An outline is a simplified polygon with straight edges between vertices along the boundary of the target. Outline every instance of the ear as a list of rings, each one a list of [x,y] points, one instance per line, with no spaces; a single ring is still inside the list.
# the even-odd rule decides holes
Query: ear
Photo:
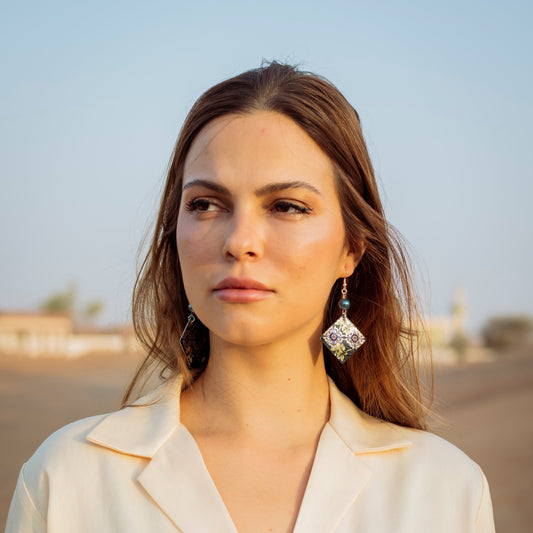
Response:
[[[365,252],[366,248],[366,243],[363,241],[357,242],[352,249],[346,248],[342,256],[341,261],[339,265],[338,278],[343,278],[351,276],[354,273],[355,269],[361,260]]]

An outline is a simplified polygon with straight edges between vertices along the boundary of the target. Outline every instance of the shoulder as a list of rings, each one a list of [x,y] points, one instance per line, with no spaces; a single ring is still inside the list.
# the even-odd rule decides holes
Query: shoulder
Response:
[[[432,491],[459,492],[470,495],[474,499],[479,497],[483,492],[486,482],[479,466],[462,451],[454,445],[442,438],[429,432],[401,426],[372,417],[359,409],[354,403],[335,388],[331,388],[330,393],[332,408],[331,424],[344,441],[360,459],[376,473],[376,477],[392,482],[403,487],[411,487],[424,493],[431,487]]]
[[[72,460],[80,461],[80,453],[88,452],[88,446],[87,437],[93,429],[109,416],[109,414],[103,414],[90,417],[73,422],[59,429],[49,436],[37,449],[28,461],[24,464],[24,474],[26,482],[30,484],[37,481],[45,473],[62,465],[67,461]]]
[[[406,435],[413,444],[403,453],[404,457],[398,460],[401,465],[400,469],[408,480],[407,485],[413,489],[412,494],[425,494],[427,506],[432,507],[432,501],[438,502],[441,507],[452,509],[458,516],[467,517],[466,523],[475,524],[476,531],[485,532],[494,531],[493,515],[489,484],[480,466],[465,453],[453,444],[434,434],[419,430],[404,428],[397,429]]]
[[[113,412],[85,418],[69,424],[56,431],[42,443],[28,462],[26,469],[29,473],[34,469],[40,470],[65,465],[72,461],[80,461],[85,457],[111,450],[125,454],[143,457],[150,457],[162,439],[166,438],[178,423],[179,395],[176,391],[177,387],[159,387],[141,398],[131,405]]]
[[[179,422],[177,395],[171,391],[163,395],[159,389],[140,399],[133,405],[114,412],[82,419],[65,426],[54,433],[44,441],[24,466],[24,478],[30,489],[49,482],[53,477],[54,481],[71,478],[74,474],[88,472],[92,468],[107,468],[116,469],[121,465],[126,467],[130,462],[140,458],[150,458],[173,431]]]
[[[90,453],[87,437],[91,430],[109,415],[98,415],[71,423],[56,431],[45,440],[22,467],[13,500],[11,515],[19,507],[26,510],[22,514],[26,515],[29,509],[38,512],[38,516],[45,516],[49,498],[54,486],[53,479],[58,478],[65,480],[72,479],[76,472],[87,464],[87,457]]]
[[[22,467],[11,505],[8,531],[20,531],[19,524],[25,524],[28,531],[41,531],[51,519],[68,522],[67,517],[75,524],[88,522],[90,514],[114,497],[120,500],[132,495],[132,490],[136,485],[131,483],[161,445],[172,433],[176,426],[175,394],[160,395],[143,397],[136,405],[107,414],[90,417],[72,423],[55,432],[43,442],[28,461]],[[76,526],[66,530],[73,531],[78,530]]]
[[[494,532],[489,488],[485,476],[478,465],[457,447],[439,436],[425,431],[400,426],[370,416],[362,411],[347,398],[338,396],[332,397],[332,415],[331,424],[336,433],[350,449],[357,464],[364,467],[369,480],[358,499],[359,505],[356,515],[372,509],[372,523],[381,531],[465,531]],[[387,506],[392,511],[387,515],[381,515],[379,510]]]
[[[418,465],[422,468],[437,469],[451,466],[469,471],[475,474],[478,469],[477,465],[464,453],[455,446],[441,437],[429,432],[397,425],[371,416],[360,409],[347,397],[336,388],[335,384],[330,384],[331,414],[330,422],[338,433],[357,455],[364,456],[388,457],[381,452],[391,452],[391,459]]]
[[[434,433],[427,431],[396,426],[398,431],[404,434],[412,443],[412,447],[422,462],[429,461],[433,461],[437,458],[449,462],[467,467],[472,467],[475,463],[460,449],[455,445]]]
[[[365,414],[366,423],[369,431],[396,442],[403,444],[403,446],[399,446],[396,453],[391,454],[391,459],[401,468],[403,467],[409,469],[410,480],[418,475],[426,480],[432,479],[443,481],[448,480],[454,484],[460,483],[476,492],[482,489],[483,479],[483,474],[478,464],[454,444],[435,434],[427,431],[400,426],[392,423],[380,420]],[[390,451],[394,451],[392,446]]]
[[[422,477],[426,478],[430,476],[436,480],[448,480],[451,487],[460,485],[469,492],[479,494],[483,492],[483,486],[486,482],[482,471],[478,464],[474,461],[464,452],[456,446],[438,435],[425,431],[401,427],[397,430],[404,434],[412,443],[410,447],[406,452],[406,460],[409,464],[413,473],[418,473]]]
[[[483,522],[491,523],[492,511],[489,487],[485,476],[479,465],[455,445],[435,434],[425,431],[404,427],[374,419],[370,424],[382,431],[388,431],[396,435],[398,439],[408,444],[401,448],[392,449],[387,453],[371,453],[360,456],[387,486],[393,486],[402,492],[402,499],[406,508],[411,508],[421,495],[425,495],[426,506],[436,513],[444,509],[454,509],[459,516],[465,517],[466,523],[478,524]],[[487,526],[486,531],[493,531]]]

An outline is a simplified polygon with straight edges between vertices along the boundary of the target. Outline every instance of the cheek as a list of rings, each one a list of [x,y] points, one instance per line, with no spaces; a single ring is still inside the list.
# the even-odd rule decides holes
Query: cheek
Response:
[[[204,226],[192,223],[185,217],[182,219],[178,219],[176,234],[176,238],[178,254],[182,268],[191,263],[196,264],[212,254],[215,249],[215,245],[214,241],[215,233]]]
[[[193,224],[186,220],[178,220],[176,231],[176,237],[177,249],[185,292],[189,301],[196,310],[199,295],[205,285],[205,281],[200,267],[213,262],[213,251],[214,247],[208,241],[210,235],[200,231],[197,224]]]
[[[303,272],[308,270],[322,274],[330,271],[336,273],[344,250],[344,229],[342,225],[331,221],[317,220],[316,224],[309,225],[297,232],[283,231],[277,232],[274,241],[279,258]]]

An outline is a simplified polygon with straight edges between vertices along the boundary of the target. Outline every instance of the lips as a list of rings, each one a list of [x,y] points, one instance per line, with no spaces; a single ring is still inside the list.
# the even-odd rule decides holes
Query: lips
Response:
[[[249,278],[241,278],[227,277],[217,285],[214,290],[233,289],[237,289],[248,290],[253,289],[257,290],[270,291],[266,286],[259,282]]]
[[[220,300],[232,303],[251,303],[263,300],[272,296],[274,291],[258,281],[248,278],[238,278],[228,277],[217,284],[213,290],[214,295]]]

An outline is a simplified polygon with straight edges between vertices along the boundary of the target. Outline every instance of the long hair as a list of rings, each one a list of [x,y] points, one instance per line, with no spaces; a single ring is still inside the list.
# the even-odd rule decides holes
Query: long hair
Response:
[[[348,316],[364,334],[367,341],[345,365],[340,363],[325,349],[326,369],[341,391],[370,415],[408,427],[424,428],[426,411],[418,370],[418,355],[422,345],[419,314],[407,254],[401,239],[385,219],[372,166],[364,140],[358,114],[336,87],[320,76],[277,62],[272,62],[219,83],[204,93],[192,107],[182,127],[172,157],[151,244],[136,281],[132,307],[134,328],[147,353],[125,393],[123,405],[127,404],[136,388],[156,369],[167,378],[180,374],[187,387],[203,369],[193,372],[187,366],[185,356],[180,347],[179,338],[187,320],[187,303],[176,244],[176,229],[181,198],[184,163],[192,143],[200,131],[213,119],[230,114],[246,114],[258,110],[276,112],[290,118],[308,134],[332,162],[348,245],[354,250],[364,241],[366,250],[354,274],[348,280],[348,294],[352,303]],[[337,304],[340,293],[340,279],[331,290],[324,318],[324,329],[338,318]]]

